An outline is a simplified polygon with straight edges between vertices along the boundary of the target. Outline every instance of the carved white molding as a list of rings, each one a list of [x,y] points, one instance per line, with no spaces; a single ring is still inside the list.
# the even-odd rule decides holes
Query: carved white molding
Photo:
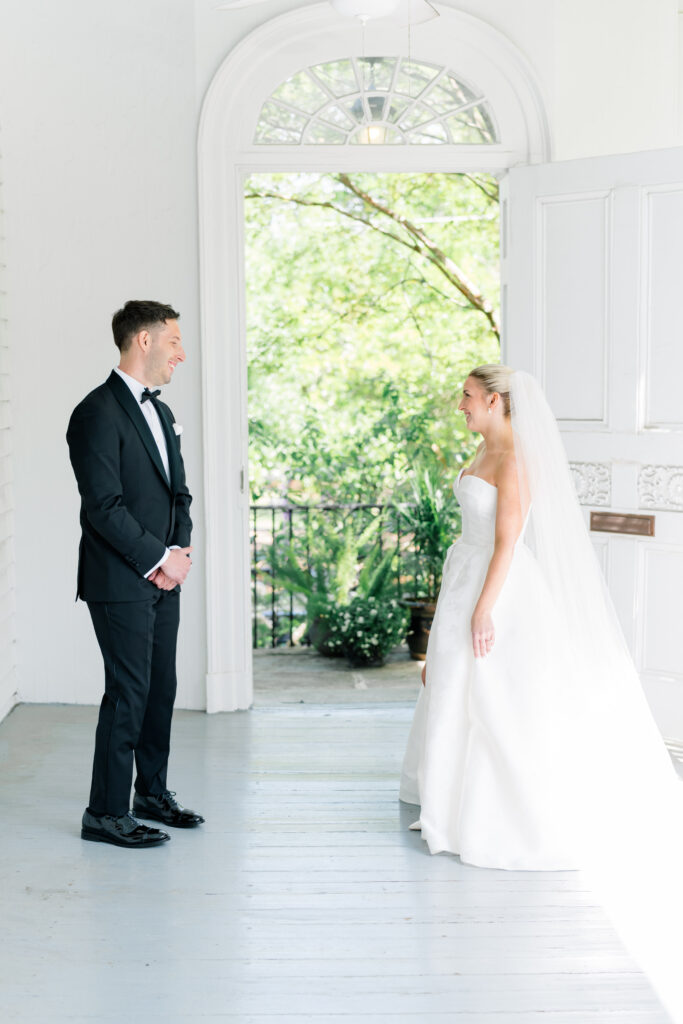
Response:
[[[611,506],[611,466],[607,463],[570,462],[570,467],[580,504],[592,506]]]
[[[666,510],[683,511],[683,466],[645,465],[640,468],[638,479],[638,501],[639,507]]]

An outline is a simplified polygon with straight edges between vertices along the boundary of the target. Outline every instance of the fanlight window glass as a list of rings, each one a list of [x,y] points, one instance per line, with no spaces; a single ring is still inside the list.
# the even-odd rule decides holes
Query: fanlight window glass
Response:
[[[270,145],[424,144],[493,144],[499,141],[491,111],[484,96],[443,66],[397,57],[343,58],[303,69],[281,84],[263,105],[255,134],[255,143]]]

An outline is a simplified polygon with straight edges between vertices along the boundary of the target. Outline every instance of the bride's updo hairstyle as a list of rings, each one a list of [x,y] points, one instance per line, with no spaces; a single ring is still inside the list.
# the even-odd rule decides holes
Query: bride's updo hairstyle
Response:
[[[469,376],[475,378],[489,394],[498,393],[503,403],[503,410],[506,417],[510,417],[510,380],[513,370],[508,366],[500,364],[485,364],[470,371]]]

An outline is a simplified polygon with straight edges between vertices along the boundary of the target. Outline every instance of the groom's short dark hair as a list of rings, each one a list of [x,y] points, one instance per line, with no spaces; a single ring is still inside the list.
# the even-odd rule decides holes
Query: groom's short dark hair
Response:
[[[142,330],[147,329],[156,323],[161,323],[171,319],[178,319],[180,314],[169,305],[149,300],[130,300],[114,314],[112,320],[112,327],[115,345],[123,352],[127,350],[133,337]]]

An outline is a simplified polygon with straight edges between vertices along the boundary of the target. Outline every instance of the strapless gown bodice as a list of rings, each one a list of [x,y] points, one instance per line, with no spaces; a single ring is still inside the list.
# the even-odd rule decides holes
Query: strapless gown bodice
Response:
[[[463,544],[482,546],[493,546],[495,538],[495,528],[497,505],[497,488],[479,477],[461,471],[454,483],[454,491],[462,510],[462,530],[461,539]]]
[[[498,492],[497,488],[480,477],[461,471],[453,484],[454,492],[462,511],[462,525],[461,542],[466,545],[472,545],[482,547],[493,547],[495,540],[495,532]],[[522,543],[528,517],[528,513],[517,543]]]

